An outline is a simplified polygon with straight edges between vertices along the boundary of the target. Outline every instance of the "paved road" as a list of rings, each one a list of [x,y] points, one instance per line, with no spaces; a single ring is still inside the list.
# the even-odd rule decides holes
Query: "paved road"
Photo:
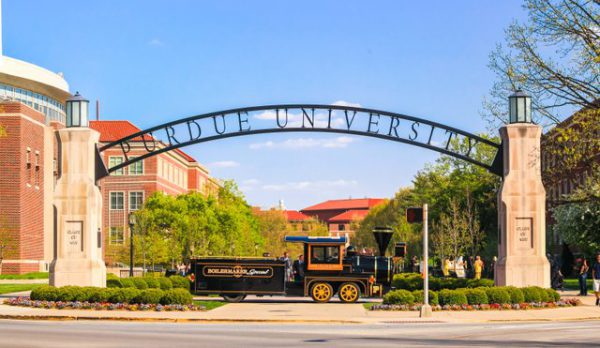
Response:
[[[502,324],[465,324],[411,323],[376,325],[324,325],[288,324],[284,325],[258,324],[196,324],[184,323],[178,324],[111,322],[53,322],[0,320],[0,347],[170,347],[286,347],[424,347],[428,346],[465,347],[497,346],[510,347],[534,346],[539,347],[600,347],[600,321]]]

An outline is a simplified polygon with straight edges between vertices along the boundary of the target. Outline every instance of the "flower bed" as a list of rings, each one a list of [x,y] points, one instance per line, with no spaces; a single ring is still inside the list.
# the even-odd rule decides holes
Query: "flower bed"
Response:
[[[581,306],[581,300],[574,298],[569,298],[553,302],[540,302],[524,303],[508,304],[510,303],[500,304],[495,303],[489,304],[476,304],[472,305],[466,304],[458,305],[460,304],[433,305],[431,306],[433,311],[470,311],[493,310],[524,310],[550,308]],[[377,311],[420,311],[422,304],[376,304],[370,307],[370,310]]]
[[[203,311],[207,309],[203,306],[198,306],[191,304],[173,304],[169,305],[153,304],[137,304],[98,302],[62,301],[49,301],[33,300],[28,297],[18,297],[5,300],[6,305],[26,307],[50,309],[73,309],[96,310],[117,310],[140,311]]]

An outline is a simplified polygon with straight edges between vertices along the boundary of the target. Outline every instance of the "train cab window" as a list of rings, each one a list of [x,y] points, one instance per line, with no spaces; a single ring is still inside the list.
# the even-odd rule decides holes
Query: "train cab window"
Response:
[[[311,261],[312,264],[340,264],[339,246],[312,246],[312,250]]]

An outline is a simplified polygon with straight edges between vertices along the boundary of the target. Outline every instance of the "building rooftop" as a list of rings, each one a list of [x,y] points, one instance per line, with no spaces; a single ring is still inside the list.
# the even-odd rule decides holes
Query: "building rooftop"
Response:
[[[345,212],[335,216],[329,219],[328,222],[349,222],[358,219],[362,220],[369,212],[369,210],[366,210],[363,209],[359,210],[349,210]]]
[[[285,214],[287,220],[290,221],[302,221],[312,219],[311,217],[304,214],[298,211],[294,210],[284,210],[284,216]]]
[[[350,199],[334,200],[330,200],[308,207],[301,210],[301,212],[310,211],[333,210],[369,209],[379,204],[385,200],[381,198],[365,198],[363,199]]]
[[[141,130],[129,121],[125,120],[102,120],[98,121],[90,121],[89,126],[100,133],[100,142],[112,142],[141,131]],[[175,149],[173,151],[183,157],[188,162],[196,163],[197,161],[192,157],[180,149]],[[144,139],[147,141],[153,141],[152,137],[144,134]],[[132,140],[135,141],[142,141],[142,137],[137,137]]]

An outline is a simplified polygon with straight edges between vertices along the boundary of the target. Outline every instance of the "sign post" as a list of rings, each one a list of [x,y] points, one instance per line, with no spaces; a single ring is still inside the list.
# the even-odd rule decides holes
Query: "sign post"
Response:
[[[420,317],[431,317],[432,313],[431,307],[429,303],[429,285],[428,262],[428,205],[424,203],[423,208],[423,253],[424,265],[423,269],[424,285],[424,293],[423,300],[424,298],[424,303],[420,311]]]

